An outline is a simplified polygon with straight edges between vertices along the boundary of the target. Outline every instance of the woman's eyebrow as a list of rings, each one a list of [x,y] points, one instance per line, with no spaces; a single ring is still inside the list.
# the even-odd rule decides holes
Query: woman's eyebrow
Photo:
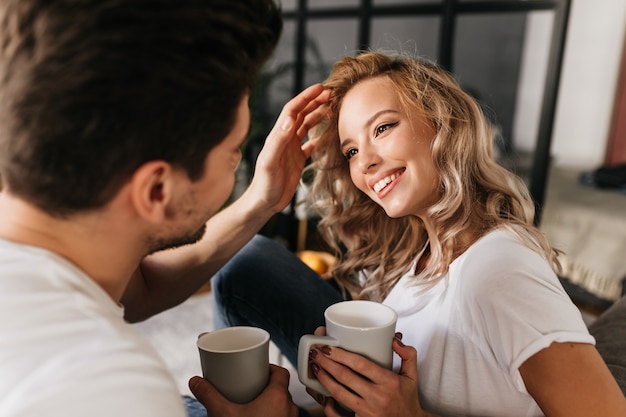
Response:
[[[382,115],[388,113],[393,113],[398,114],[399,112],[395,110],[391,109],[385,109],[377,112],[368,119],[364,125],[364,127],[370,126],[374,121]]]
[[[363,126],[363,128],[366,128],[372,124],[382,115],[389,113],[399,114],[399,111],[391,109],[384,109],[375,113],[368,119],[366,121]],[[348,142],[352,139],[348,138],[340,142],[340,146],[342,147]]]

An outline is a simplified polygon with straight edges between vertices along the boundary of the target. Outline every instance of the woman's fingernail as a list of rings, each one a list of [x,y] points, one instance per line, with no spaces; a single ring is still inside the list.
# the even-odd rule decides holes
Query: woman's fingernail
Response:
[[[315,363],[312,363],[311,366],[311,368],[314,374],[317,375],[320,369],[320,366]]]
[[[402,339],[402,334],[396,334],[396,337],[395,335],[394,340],[402,347],[404,347],[405,346],[401,339]]]
[[[320,349],[321,352],[326,355],[330,355],[331,353],[331,348],[328,346],[322,346]]]
[[[323,395],[322,394],[318,394],[316,399],[319,404],[321,405],[325,405],[326,403],[326,397]]]
[[[293,124],[291,117],[287,117],[282,123],[281,125],[281,129],[284,131],[286,131],[290,130]]]
[[[309,352],[309,357],[311,358],[315,358],[317,355],[317,351],[313,349],[312,348]]]

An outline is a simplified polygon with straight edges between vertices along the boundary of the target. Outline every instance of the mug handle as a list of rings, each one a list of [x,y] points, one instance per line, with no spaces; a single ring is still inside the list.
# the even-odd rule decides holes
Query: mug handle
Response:
[[[321,385],[317,379],[311,378],[309,376],[309,352],[312,346],[317,344],[331,346],[338,346],[338,341],[330,336],[303,335],[300,339],[298,349],[298,358],[297,365],[298,377],[301,383],[321,394],[327,397],[331,397],[331,394]]]

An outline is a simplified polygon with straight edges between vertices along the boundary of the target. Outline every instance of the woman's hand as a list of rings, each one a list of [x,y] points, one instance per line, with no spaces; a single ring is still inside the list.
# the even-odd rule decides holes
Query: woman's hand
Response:
[[[383,368],[360,355],[351,353],[337,347],[325,346],[311,350],[312,369],[319,382],[332,394],[332,398],[326,398],[309,389],[306,390],[317,402],[324,406],[324,411],[327,417],[339,417],[340,415],[335,408],[335,402],[341,403],[355,412],[357,417],[372,417],[431,416],[421,409],[418,396],[417,352],[413,347],[405,346],[401,341],[401,334],[397,333],[392,345],[394,351],[403,360],[399,373]]]
[[[192,377],[189,382],[189,388],[198,400],[207,409],[210,416],[246,417],[252,416],[261,417],[295,417],[299,414],[297,407],[293,402],[288,390],[290,374],[287,370],[278,366],[270,364],[270,379],[268,385],[258,397],[249,403],[245,404],[237,404],[230,402],[220,394],[214,386],[199,376]]]

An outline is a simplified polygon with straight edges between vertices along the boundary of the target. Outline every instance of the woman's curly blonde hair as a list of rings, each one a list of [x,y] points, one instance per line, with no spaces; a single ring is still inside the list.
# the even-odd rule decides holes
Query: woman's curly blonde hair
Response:
[[[321,217],[318,227],[321,235],[340,259],[333,271],[334,278],[355,297],[381,301],[402,276],[414,268],[415,283],[421,285],[434,283],[446,274],[450,263],[469,246],[490,230],[503,227],[512,231],[529,247],[542,254],[558,269],[557,254],[534,224],[534,203],[526,186],[521,179],[498,164],[493,157],[493,135],[491,125],[477,102],[463,90],[450,73],[432,63],[399,54],[394,55],[380,52],[365,52],[357,56],[344,58],[335,64],[325,85],[331,92],[329,115],[312,156],[314,177],[308,200]],[[341,150],[337,126],[338,116],[344,96],[356,83],[373,77],[385,77],[390,80],[407,114],[417,111],[424,115],[436,132],[432,144],[432,156],[439,178],[440,200],[428,210],[423,220],[415,216],[389,218],[381,207],[355,186],[351,180],[348,163]],[[429,258],[424,267],[415,268],[422,256]],[[429,241],[426,228],[433,231],[435,237]],[[470,240],[460,241],[459,236],[471,236]]]

